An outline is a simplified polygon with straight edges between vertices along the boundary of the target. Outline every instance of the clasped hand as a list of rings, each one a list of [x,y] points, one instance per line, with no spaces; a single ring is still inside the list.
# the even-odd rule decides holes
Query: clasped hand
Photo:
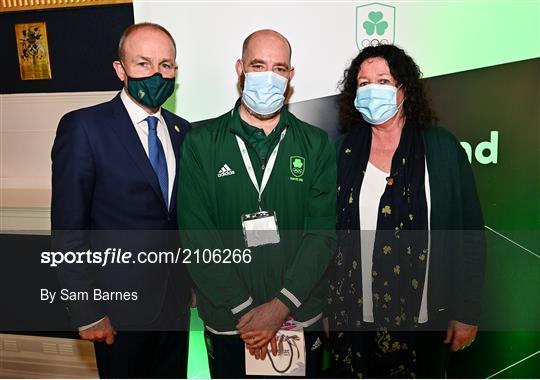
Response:
[[[264,360],[268,352],[268,342],[271,346],[271,352],[275,357],[277,354],[277,345],[275,335],[289,315],[289,309],[280,300],[275,298],[271,301],[254,308],[243,316],[236,327],[242,339],[245,343],[251,354],[257,359]]]

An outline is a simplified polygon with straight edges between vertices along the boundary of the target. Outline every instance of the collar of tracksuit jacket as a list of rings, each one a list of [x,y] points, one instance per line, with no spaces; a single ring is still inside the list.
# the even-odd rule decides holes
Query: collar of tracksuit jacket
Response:
[[[279,141],[280,135],[284,128],[288,128],[288,111],[285,106],[281,109],[279,122],[269,135],[266,135],[262,129],[252,126],[240,118],[240,110],[239,110],[241,99],[239,99],[231,112],[231,118],[229,124],[229,128],[232,133],[240,138],[245,142],[247,147],[252,149],[256,154],[260,164],[261,169],[264,170],[269,157],[273,149]],[[256,175],[258,179],[262,175],[262,171],[256,171]]]

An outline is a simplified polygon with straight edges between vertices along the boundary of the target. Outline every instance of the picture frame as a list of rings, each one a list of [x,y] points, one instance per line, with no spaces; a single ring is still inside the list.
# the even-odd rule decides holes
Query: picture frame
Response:
[[[21,80],[36,80],[51,79],[52,77],[46,25],[45,21],[32,23],[15,24],[15,32],[20,73]]]

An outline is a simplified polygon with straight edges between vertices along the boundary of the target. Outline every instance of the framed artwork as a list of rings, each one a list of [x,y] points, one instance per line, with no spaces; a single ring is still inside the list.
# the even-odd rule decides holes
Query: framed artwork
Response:
[[[51,79],[51,68],[49,54],[46,26],[45,21],[36,23],[16,24],[15,27],[20,74],[22,80],[28,80]]]

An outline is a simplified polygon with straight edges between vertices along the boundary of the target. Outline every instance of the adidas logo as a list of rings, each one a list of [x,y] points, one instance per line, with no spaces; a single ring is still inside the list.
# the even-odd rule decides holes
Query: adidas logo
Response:
[[[230,168],[227,164],[224,164],[217,174],[218,179],[219,178],[227,176],[234,175],[235,173],[235,171]]]
[[[313,351],[319,348],[322,344],[322,343],[319,337],[317,337],[316,341],[314,343],[311,348],[311,351]]]

